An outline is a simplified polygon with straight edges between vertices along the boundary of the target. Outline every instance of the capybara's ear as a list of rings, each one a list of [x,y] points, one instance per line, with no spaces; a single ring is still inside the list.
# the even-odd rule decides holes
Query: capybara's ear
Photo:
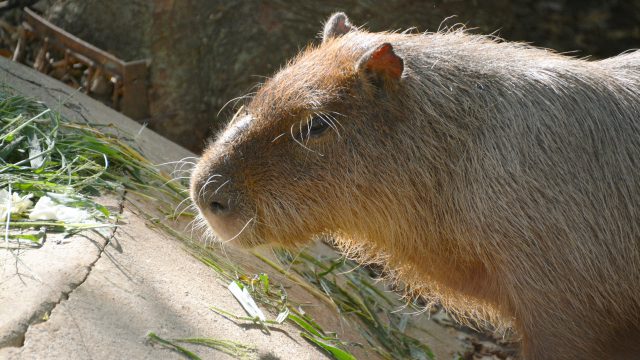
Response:
[[[339,12],[334,14],[329,18],[325,24],[322,38],[324,42],[331,38],[338,37],[343,35],[354,29],[348,18],[345,13]]]
[[[378,46],[364,54],[358,61],[356,65],[356,71],[363,76],[368,77],[372,77],[379,82],[381,79],[385,85],[391,85],[397,83],[401,78],[404,68],[404,60],[394,52],[393,47],[390,43],[384,43]]]

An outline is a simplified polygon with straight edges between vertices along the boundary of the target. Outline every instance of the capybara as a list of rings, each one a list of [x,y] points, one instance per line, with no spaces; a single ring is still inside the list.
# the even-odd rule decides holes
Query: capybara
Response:
[[[375,34],[353,26],[342,12],[326,21],[321,45],[310,46],[264,84],[205,151],[192,175],[191,196],[219,240],[246,246],[273,243],[292,247],[318,236],[332,236],[340,249],[363,260],[383,262],[391,273],[460,316],[512,326],[520,336],[523,359],[587,359],[640,358],[640,51],[631,52],[597,62],[561,55],[548,50],[457,30],[420,34],[384,32]]]

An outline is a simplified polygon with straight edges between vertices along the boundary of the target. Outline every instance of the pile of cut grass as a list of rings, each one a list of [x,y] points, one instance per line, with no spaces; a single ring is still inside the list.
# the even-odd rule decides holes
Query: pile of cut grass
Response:
[[[69,122],[43,104],[20,95],[11,94],[11,89],[2,89],[0,95],[0,189],[30,197],[33,202],[49,194],[62,194],[73,201],[64,205],[88,210],[96,220],[90,224],[55,221],[32,221],[24,214],[11,214],[0,222],[5,222],[4,247],[12,247],[25,241],[40,245],[47,232],[73,234],[80,231],[105,227],[113,216],[109,210],[94,200],[98,196],[107,193],[119,193],[125,189],[148,197],[163,199],[163,206],[170,208],[178,200],[182,200],[185,195],[184,187],[170,183],[170,177],[161,173],[156,167],[128,144],[127,139],[117,134],[117,129],[97,124],[81,124]]]
[[[113,214],[95,199],[106,193],[120,193],[124,190],[150,200],[156,205],[162,217],[140,212],[150,224],[171,235],[183,240],[188,250],[197,258],[215,271],[227,282],[234,282],[242,289],[247,289],[251,297],[270,313],[279,315],[275,320],[264,320],[231,314],[225,310],[212,307],[212,311],[236,321],[250,321],[262,325],[265,332],[287,320],[297,326],[303,338],[324,350],[335,359],[356,359],[347,349],[358,344],[350,344],[340,340],[335,333],[325,330],[294,301],[290,299],[283,285],[273,283],[267,273],[251,274],[213,249],[193,240],[189,236],[167,224],[167,220],[175,215],[175,209],[188,198],[186,179],[174,179],[162,172],[131,145],[135,143],[134,139],[113,126],[72,123],[37,101],[13,94],[9,89],[0,89],[0,190],[4,189],[24,195],[29,193],[34,201],[50,193],[65,194],[75,200],[67,205],[89,210],[97,221],[90,224],[74,224],[57,221],[33,221],[20,214],[14,214],[0,220],[5,230],[3,247],[12,249],[12,245],[24,243],[41,244],[46,234],[51,232],[71,235],[80,231],[93,230],[108,226],[117,214]],[[295,257],[283,250],[277,252],[279,264],[254,254],[272,269],[283,274],[322,301],[334,305],[343,318],[357,325],[371,348],[386,359],[433,359],[428,346],[404,333],[408,320],[406,315],[394,313],[400,303],[395,299],[391,299],[374,285],[368,273],[354,263],[341,258],[317,258],[310,254],[303,252]],[[253,357],[253,347],[218,339],[196,338],[165,340],[150,332],[149,340],[177,351],[190,358],[199,358],[194,352],[186,348],[186,344],[212,347],[239,357]]]

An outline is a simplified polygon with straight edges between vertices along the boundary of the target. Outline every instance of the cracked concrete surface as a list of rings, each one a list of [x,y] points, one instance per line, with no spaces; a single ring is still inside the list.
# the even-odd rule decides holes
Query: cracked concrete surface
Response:
[[[91,232],[65,239],[60,235],[48,235],[42,248],[11,253],[5,250],[0,251],[0,267],[1,271],[0,298],[0,347],[13,346],[22,346],[25,333],[31,324],[41,322],[57,304],[66,299],[70,293],[86,280],[93,266],[99,259],[105,246],[116,231],[114,227],[100,234]],[[110,209],[121,208],[122,198],[114,197],[103,198],[99,201]]]
[[[214,305],[242,315],[242,310],[213,272],[184,251],[181,244],[163,234],[152,231],[145,226],[144,221],[126,205],[122,216],[126,222],[120,225],[86,280],[72,292],[68,298],[52,310],[48,320],[28,327],[24,346],[0,349],[0,357],[23,359],[122,359],[183,358],[167,349],[147,344],[146,335],[150,330],[165,338],[188,337],[208,337],[231,340],[256,346],[259,350],[258,356],[285,359],[312,359],[325,358],[322,354],[297,335],[298,331],[287,326],[266,336],[256,327],[240,327],[232,322],[211,312],[207,307]],[[210,349],[198,348],[197,353],[204,358],[226,359],[230,357]]]

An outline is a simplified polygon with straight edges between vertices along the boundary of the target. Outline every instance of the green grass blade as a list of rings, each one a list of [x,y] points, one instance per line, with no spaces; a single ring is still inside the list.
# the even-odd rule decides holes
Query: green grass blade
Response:
[[[355,356],[346,351],[341,349],[326,342],[316,338],[309,334],[304,332],[299,335],[311,342],[327,352],[333,357],[337,360],[357,360]]]
[[[183,355],[192,360],[201,360],[201,358],[197,355],[191,351],[169,340],[164,339],[158,336],[155,333],[151,332],[147,334],[147,338],[151,341],[160,344],[173,350]]]

